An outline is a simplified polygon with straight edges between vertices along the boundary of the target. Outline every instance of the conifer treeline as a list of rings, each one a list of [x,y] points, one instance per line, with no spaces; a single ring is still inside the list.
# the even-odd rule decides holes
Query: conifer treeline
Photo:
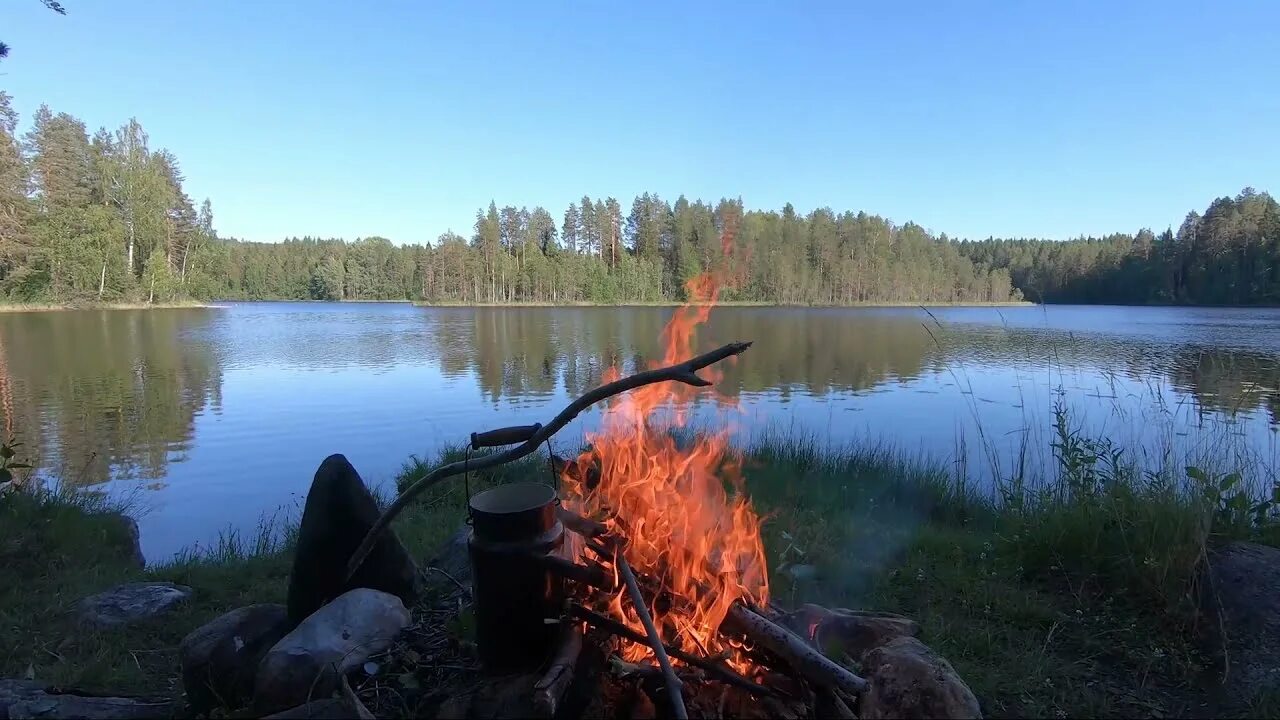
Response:
[[[42,106],[22,135],[7,95],[0,93],[0,295],[10,302],[169,301],[184,299],[304,299],[327,300],[419,299],[436,302],[485,303],[649,302],[684,299],[684,283],[706,269],[717,268],[733,278],[726,300],[833,305],[884,302],[997,302],[1023,297],[1063,302],[1280,302],[1280,237],[1275,200],[1253,191],[1215,201],[1203,217],[1193,213],[1178,233],[1120,235],[1063,242],[1032,240],[953,241],[910,223],[898,226],[876,215],[819,209],[802,216],[789,204],[779,211],[746,210],[740,200],[723,199],[714,204],[678,197],[673,203],[646,192],[625,208],[617,199],[582,197],[561,213],[493,203],[478,212],[470,238],[447,232],[430,245],[396,244],[380,236],[354,240],[294,238],[275,244],[218,239],[208,199],[197,210],[185,192],[177,158],[165,150],[154,150],[137,120],[89,136],[82,121]]]
[[[1169,228],[1156,235],[1150,230],[1063,242],[1028,239],[980,241],[960,244],[961,252],[978,263],[1009,270],[1013,284],[1030,300],[1049,302],[1141,304],[1280,305],[1280,204],[1269,195],[1246,187],[1238,196],[1216,198],[1203,213],[1190,212],[1176,232]]]

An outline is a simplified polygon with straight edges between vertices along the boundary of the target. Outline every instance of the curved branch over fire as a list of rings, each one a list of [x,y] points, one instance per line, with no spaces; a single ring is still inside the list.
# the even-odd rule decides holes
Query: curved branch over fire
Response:
[[[729,357],[739,355],[751,346],[752,342],[738,342],[728,344],[710,352],[670,366],[640,372],[595,388],[573,401],[550,422],[520,445],[502,452],[490,454],[468,461],[454,462],[435,469],[403,491],[376,521],[350,559],[347,571],[348,582],[367,558],[378,538],[395,517],[418,495],[446,478],[471,470],[482,470],[515,461],[532,453],[544,442],[592,405],[613,396],[644,386],[667,381],[675,381],[698,387],[710,385],[708,381],[697,376],[695,372]]]

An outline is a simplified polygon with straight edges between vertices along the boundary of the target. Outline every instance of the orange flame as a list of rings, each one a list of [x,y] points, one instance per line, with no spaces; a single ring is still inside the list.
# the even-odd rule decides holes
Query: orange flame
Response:
[[[696,388],[670,382],[645,386],[623,396],[604,410],[600,432],[586,434],[591,447],[576,460],[577,468],[599,467],[601,480],[594,489],[585,484],[586,473],[562,473],[566,506],[580,514],[602,520],[630,541],[623,551],[633,570],[662,592],[646,591],[652,615],[666,643],[702,656],[725,654],[736,668],[747,670],[750,664],[733,660],[736,650],[716,632],[736,601],[762,605],[768,602],[768,575],[761,537],[761,520],[742,491],[741,455],[729,445],[729,430],[698,436],[688,444],[677,443],[671,431],[685,425],[687,407]],[[696,328],[707,320],[725,281],[724,269],[702,273],[686,285],[690,302],[676,310],[663,331],[664,357],[654,367],[676,364],[693,357]],[[622,590],[607,600],[607,612],[643,634],[643,627]],[[652,655],[648,648],[632,644],[622,651],[624,659],[635,662]],[[722,249],[731,256],[733,228],[729,227],[722,237]],[[700,372],[708,381],[717,382],[723,375],[713,366]],[[605,372],[605,383],[619,377],[617,368]]]

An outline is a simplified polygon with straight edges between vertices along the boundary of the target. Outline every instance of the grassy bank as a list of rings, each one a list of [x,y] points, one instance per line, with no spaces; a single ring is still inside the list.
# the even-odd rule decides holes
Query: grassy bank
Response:
[[[135,302],[89,302],[67,303],[0,303],[0,313],[65,311],[66,310],[128,310],[201,308],[214,307],[210,304],[196,301],[175,301],[157,303]]]
[[[1207,547],[1229,539],[1275,540],[1274,526],[1237,500],[1243,490],[1227,469],[1140,473],[1121,456],[1101,457],[1087,439],[1069,434],[1054,444],[1060,470],[1052,484],[991,496],[974,493],[947,468],[877,448],[831,450],[804,438],[762,438],[745,453],[748,487],[758,508],[768,515],[765,534],[775,600],[787,606],[807,602],[905,613],[922,623],[924,640],[948,658],[976,692],[989,716],[1264,715],[1276,709],[1264,700],[1216,698],[1205,678],[1213,663],[1198,650],[1197,578]],[[145,571],[129,568],[101,501],[89,496],[11,494],[0,500],[0,677],[24,675],[98,691],[176,695],[176,644],[188,631],[232,607],[284,598],[290,539],[230,538],[217,549]],[[169,580],[194,587],[195,601],[157,623],[108,632],[87,632],[75,626],[69,611],[80,597],[119,582],[138,579]],[[396,531],[422,562],[462,523],[465,493],[460,479],[430,490],[396,522]],[[536,456],[471,479],[471,491],[516,478],[546,477],[545,458]],[[397,480],[402,487],[444,459],[459,457],[455,450],[428,462],[409,461]]]

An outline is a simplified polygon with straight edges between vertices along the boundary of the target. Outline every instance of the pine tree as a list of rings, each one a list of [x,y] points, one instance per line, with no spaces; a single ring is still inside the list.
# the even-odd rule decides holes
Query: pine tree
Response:
[[[52,208],[80,208],[89,204],[91,188],[91,154],[89,141],[83,123],[64,113],[53,115],[47,105],[41,105],[35,116],[32,128],[26,138],[26,150],[31,158],[33,188],[41,210],[47,212]]]
[[[31,209],[27,196],[29,172],[15,135],[18,118],[11,106],[10,96],[0,90],[0,288],[12,293],[30,273],[29,256],[33,249],[30,233]],[[20,293],[28,296],[30,290]]]
[[[580,242],[579,229],[581,225],[581,218],[576,204],[571,202],[565,213],[563,220],[561,235],[562,242],[566,250],[570,253],[576,253],[580,252]]]

